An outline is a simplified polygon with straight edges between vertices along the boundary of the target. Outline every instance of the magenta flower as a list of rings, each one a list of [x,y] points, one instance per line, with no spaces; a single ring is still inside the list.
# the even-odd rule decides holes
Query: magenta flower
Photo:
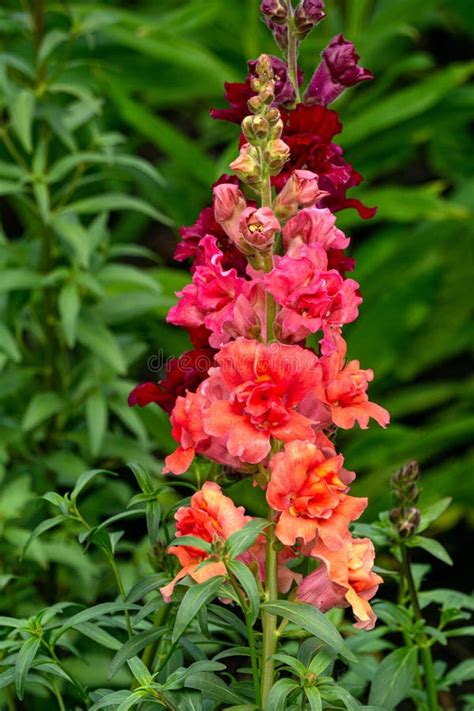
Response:
[[[341,33],[333,38],[322,54],[322,60],[311,79],[305,94],[305,103],[310,104],[318,104],[326,106],[334,101],[345,89],[363,81],[373,78],[372,72],[358,65],[359,57],[352,42],[345,39]]]

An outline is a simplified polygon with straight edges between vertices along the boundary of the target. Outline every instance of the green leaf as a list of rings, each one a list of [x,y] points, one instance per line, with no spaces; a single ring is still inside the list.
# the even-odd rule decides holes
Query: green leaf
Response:
[[[57,161],[50,169],[47,177],[49,182],[54,182],[63,180],[70,171],[79,166],[98,164],[106,165],[112,167],[117,166],[129,169],[129,167],[145,175],[154,182],[159,185],[163,185],[163,179],[152,165],[139,157],[126,155],[109,155],[93,152],[79,152],[64,157]]]
[[[316,608],[306,603],[285,601],[276,601],[278,602],[266,603],[261,606],[270,613],[276,615],[283,617],[316,637],[335,649],[340,655],[348,661],[356,662],[357,658],[347,647],[343,639],[334,625],[330,622],[328,618]]]
[[[181,545],[193,547],[206,552],[210,554],[212,551],[212,544],[209,542],[196,536],[185,535],[183,536],[179,536],[172,541],[170,545],[176,546]]]
[[[328,687],[327,692],[326,689],[323,693],[324,698],[333,701],[336,699],[339,701],[342,701],[346,709],[350,711],[360,711],[361,707],[360,703],[353,697],[349,691],[342,687],[335,684]]]
[[[217,576],[202,583],[196,584],[189,588],[182,600],[178,609],[172,636],[172,643],[175,643],[181,636],[203,606],[215,597],[224,579],[222,576]]]
[[[154,491],[154,486],[153,481],[150,475],[145,466],[138,462],[132,462],[127,465],[132,471],[142,492],[150,494]]]
[[[117,473],[108,470],[102,469],[92,469],[94,470],[89,470],[83,473],[79,476],[73,489],[71,493],[71,501],[75,502],[79,496],[89,484],[91,482],[97,477],[103,475],[117,476]]]
[[[417,528],[417,534],[425,530],[444,513],[452,502],[452,497],[446,497],[429,506],[421,509],[421,518],[420,523]]]
[[[156,500],[147,502],[146,507],[147,530],[151,545],[154,546],[158,539],[161,517],[161,504]]]
[[[305,687],[305,693],[308,700],[309,704],[310,711],[322,711],[322,700],[320,692],[316,687]]]
[[[294,681],[284,677],[276,682],[271,689],[268,701],[268,708],[274,711],[284,711],[288,708],[286,702],[287,698],[291,692],[298,688],[298,684]]]
[[[391,94],[389,98],[377,102],[368,109],[355,116],[345,128],[342,141],[344,146],[352,145],[374,135],[379,132],[405,121],[426,111],[437,103],[454,87],[467,81],[474,71],[474,62],[454,64],[435,73],[422,83],[417,83],[399,91]]]
[[[105,212],[127,210],[132,210],[143,214],[161,223],[169,226],[173,224],[171,220],[162,213],[140,198],[136,198],[123,193],[103,193],[103,194],[87,198],[71,203],[61,211],[64,213],[85,214],[95,214],[101,212]]]
[[[29,637],[23,644],[17,655],[15,667],[15,682],[17,695],[20,700],[23,700],[24,694],[24,689],[27,675],[39,649],[41,642],[40,637]]]
[[[108,414],[107,401],[102,391],[97,389],[88,396],[85,406],[87,427],[90,452],[93,457],[97,457],[100,452],[107,428]]]
[[[465,682],[474,680],[474,659],[466,659],[448,672],[443,682],[449,686],[461,684]]]
[[[38,524],[32,532],[26,541],[22,549],[21,555],[24,556],[27,550],[33,541],[41,535],[47,531],[59,525],[68,519],[68,517],[62,514],[55,517],[47,519]]]
[[[260,605],[260,596],[255,578],[250,568],[241,562],[236,560],[232,560],[227,562],[227,568],[234,576],[237,580],[237,582],[243,589],[248,599],[250,610],[250,616],[252,624],[254,624],[258,616]]]
[[[110,665],[109,675],[109,679],[113,678],[118,671],[128,660],[137,655],[148,645],[163,636],[164,632],[164,628],[159,627],[155,627],[136,634],[130,639],[123,644],[114,657]]]
[[[227,552],[231,558],[236,558],[251,547],[269,524],[265,520],[256,518],[249,522],[241,529],[231,534],[227,540],[226,545]]]
[[[84,622],[75,626],[72,628],[96,642],[102,646],[115,651],[122,649],[123,643],[114,637],[96,624],[93,624],[88,622]]]
[[[44,36],[38,54],[38,62],[41,66],[45,61],[56,48],[67,41],[70,36],[66,33],[57,29],[53,29]]]
[[[134,695],[129,691],[122,690],[107,694],[100,699],[91,707],[90,711],[99,711],[99,709],[106,708],[111,706],[116,707]]]
[[[0,323],[0,349],[4,351],[8,355],[10,359],[16,363],[21,362],[21,353],[19,349],[15,339],[8,329],[4,324]]]
[[[240,704],[245,703],[245,698],[240,696],[228,686],[220,678],[213,674],[208,672],[199,672],[188,675],[185,680],[185,687],[201,690],[204,696],[227,704]]]
[[[41,275],[25,268],[19,268],[15,269],[2,269],[2,277],[0,280],[0,293],[3,293],[14,290],[27,290],[40,287],[41,285]]]
[[[80,302],[79,289],[76,283],[69,281],[60,290],[58,298],[58,308],[60,316],[62,328],[67,346],[73,349],[76,339],[76,332],[77,322],[80,310]]]
[[[55,214],[51,222],[53,228],[60,238],[70,246],[77,258],[80,265],[86,268],[89,266],[91,246],[91,242],[89,232],[82,225],[74,214]]]
[[[22,430],[26,432],[36,427],[56,414],[60,412],[63,408],[63,401],[55,392],[44,392],[35,394],[28,404],[27,408],[22,420],[21,425]]]
[[[20,141],[24,149],[30,154],[32,150],[32,126],[35,104],[35,99],[34,94],[30,91],[25,89],[19,92],[13,102],[11,108],[11,116],[12,126]]]
[[[81,319],[78,326],[78,341],[88,348],[99,358],[121,375],[125,374],[127,368],[123,353],[114,335],[100,323],[87,321]]]
[[[394,651],[387,656],[377,668],[376,673],[371,686],[369,697],[369,704],[380,706],[388,711],[395,709],[400,702],[408,695],[413,683],[417,666],[417,648],[413,647],[407,648],[403,647]]]
[[[55,645],[59,638],[66,632],[77,625],[108,614],[112,614],[117,612],[121,612],[125,610],[134,610],[138,609],[137,606],[126,603],[102,603],[84,610],[74,615],[58,630],[53,635],[52,641]]]
[[[416,547],[424,549],[432,555],[448,565],[453,565],[453,561],[444,547],[444,546],[434,539],[432,539],[425,537],[416,535],[406,540],[406,545],[410,547]]]
[[[134,603],[144,598],[151,592],[158,588],[163,587],[166,583],[166,577],[162,574],[156,574],[144,577],[135,584],[128,593],[126,597],[126,602]]]
[[[140,658],[136,656],[126,661],[133,675],[142,687],[150,684],[152,680],[152,675],[148,669],[140,659]]]

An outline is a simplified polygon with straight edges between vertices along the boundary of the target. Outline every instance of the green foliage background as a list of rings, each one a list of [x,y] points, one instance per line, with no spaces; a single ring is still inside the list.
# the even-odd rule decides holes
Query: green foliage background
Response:
[[[125,398],[136,381],[154,378],[152,357],[162,349],[167,355],[180,353],[187,345],[184,336],[164,323],[165,313],[188,276],[170,260],[178,226],[191,223],[210,198],[210,184],[224,171],[235,152],[238,128],[209,118],[209,106],[223,105],[223,82],[244,79],[247,59],[277,49],[259,18],[257,0],[171,0],[124,2],[46,2],[43,85],[33,73],[33,41],[27,13],[11,0],[0,8],[0,138],[8,135],[21,162],[0,142],[0,186],[2,225],[0,249],[0,553],[0,580],[4,585],[20,572],[18,553],[36,522],[44,517],[34,497],[54,487],[71,487],[80,472],[96,466],[124,473],[87,502],[92,517],[120,510],[130,495],[131,480],[122,467],[132,459],[160,472],[160,457],[173,448],[166,416],[157,409],[128,410]],[[330,37],[341,31],[356,43],[364,65],[373,70],[376,80],[349,92],[336,104],[346,128],[339,141],[366,182],[353,194],[380,208],[374,220],[363,223],[352,210],[338,216],[338,224],[350,233],[364,300],[359,321],[347,329],[351,356],[376,372],[372,398],[391,410],[394,422],[386,432],[375,427],[339,437],[349,467],[360,473],[356,491],[370,496],[368,519],[388,503],[387,477],[402,463],[414,457],[422,463],[425,501],[453,495],[454,503],[443,520],[446,527],[453,525],[472,508],[472,386],[467,365],[470,341],[469,304],[474,182],[469,125],[474,107],[473,62],[469,60],[474,28],[469,0],[349,0],[327,0],[328,18],[304,45],[301,63],[308,76]],[[36,542],[27,554],[26,585],[5,596],[5,604],[33,605],[33,589],[40,600],[55,600],[54,584],[62,592],[74,589],[68,572],[72,568],[80,584],[75,596],[93,600],[107,589],[108,577],[97,578],[96,560],[85,560],[74,539],[61,532],[44,542]],[[123,549],[123,569],[131,581],[145,563],[146,551],[139,548]],[[242,502],[252,498],[240,490]]]

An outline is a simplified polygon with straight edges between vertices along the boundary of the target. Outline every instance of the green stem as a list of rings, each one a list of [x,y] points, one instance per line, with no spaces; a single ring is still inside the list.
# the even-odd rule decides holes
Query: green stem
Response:
[[[238,598],[240,606],[244,614],[245,618],[248,639],[251,659],[251,663],[256,701],[257,706],[260,708],[262,702],[261,697],[259,669],[256,650],[255,637],[251,618],[249,608],[233,575],[229,573],[229,578],[233,588]]]
[[[54,693],[58,702],[58,708],[62,711],[67,711],[60,691],[55,682],[52,683]]]
[[[429,711],[439,711],[437,688],[432,656],[428,640],[424,634],[420,646],[420,652],[424,675],[424,681],[428,704]],[[417,621],[424,621],[419,602],[416,588],[412,573],[410,561],[409,552],[405,544],[401,541],[400,546],[402,561],[403,574],[406,581],[415,617]]]
[[[114,574],[122,601],[125,601],[126,595],[125,590],[119,569],[112,555],[108,555],[107,557]],[[124,611],[126,622],[129,639],[131,638],[133,634],[130,619],[129,610]]]
[[[9,711],[16,711],[16,705],[14,696],[12,690],[8,685],[4,690],[7,702],[8,710]]]
[[[264,610],[262,614],[263,639],[262,666],[262,684],[261,688],[262,698],[262,708],[266,711],[271,711],[268,706],[268,700],[274,681],[274,662],[273,655],[275,654],[277,646],[277,617]],[[265,598],[267,603],[276,601],[278,597],[277,564],[277,553],[274,546],[275,541],[273,529],[268,534],[266,549],[266,585]],[[274,515],[272,510],[269,511],[269,519],[273,521]]]
[[[288,52],[287,56],[288,62],[288,73],[294,87],[295,93],[295,99],[296,103],[300,103],[301,100],[300,95],[297,72],[298,48],[299,42],[295,31],[295,27],[293,17],[290,16],[288,24]]]

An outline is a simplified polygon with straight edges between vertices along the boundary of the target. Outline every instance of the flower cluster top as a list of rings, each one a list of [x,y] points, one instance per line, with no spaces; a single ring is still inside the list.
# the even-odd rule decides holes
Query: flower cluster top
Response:
[[[390,420],[387,411],[369,400],[367,390],[374,373],[347,357],[342,327],[356,319],[362,299],[357,281],[347,277],[355,262],[344,253],[351,240],[336,225],[336,211],[354,207],[365,220],[375,212],[346,194],[363,179],[346,160],[333,138],[342,128],[337,112],[326,107],[348,87],[373,76],[359,65],[354,46],[340,34],[330,41],[303,94],[303,77],[296,63],[298,44],[325,15],[322,0],[302,0],[295,8],[286,0],[263,0],[262,14],[288,61],[265,55],[250,63],[245,83],[225,85],[229,108],[212,110],[212,117],[241,124],[240,153],[230,165],[233,175],[223,175],[213,187],[213,205],[203,209],[194,225],[183,228],[175,256],[178,261],[191,260],[192,281],[178,295],[179,301],[168,313],[168,322],[186,329],[195,348],[168,363],[166,377],[158,383],[143,383],[130,394],[130,405],[155,402],[169,413],[177,449],[166,458],[165,473],[181,474],[189,470],[197,454],[253,480],[264,489],[280,547],[278,555],[279,592],[284,593],[297,584],[297,597],[323,610],[351,604],[359,627],[371,629],[375,620],[369,601],[382,579],[372,571],[374,548],[368,539],[353,539],[348,526],[364,511],[368,500],[347,493],[355,474],[344,468],[344,459],[334,446],[335,428],[367,427],[371,418],[384,428]],[[219,484],[209,480],[176,515],[177,537],[191,535],[209,543],[222,542],[251,519],[224,494]],[[226,572],[216,552],[179,544],[170,549],[182,565],[179,574],[162,592],[168,599],[177,581],[188,573],[198,582]],[[265,574],[265,545],[260,539],[241,557],[263,581]],[[304,578],[293,570],[297,557],[313,558],[320,566]]]

